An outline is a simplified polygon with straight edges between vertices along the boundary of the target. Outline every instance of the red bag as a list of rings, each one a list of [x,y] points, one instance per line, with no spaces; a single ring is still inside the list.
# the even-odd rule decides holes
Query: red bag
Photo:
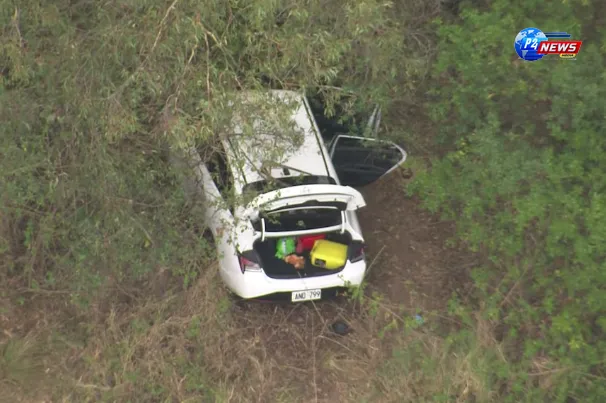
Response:
[[[325,239],[325,235],[324,234],[320,234],[318,235],[312,235],[299,237],[297,242],[296,253],[298,253],[299,254],[312,249],[316,241],[321,239]]]

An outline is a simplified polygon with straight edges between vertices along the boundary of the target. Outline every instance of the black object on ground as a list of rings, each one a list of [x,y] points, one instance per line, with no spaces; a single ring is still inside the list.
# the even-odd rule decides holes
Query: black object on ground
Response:
[[[345,322],[340,320],[335,322],[331,325],[331,330],[335,333],[342,336],[346,335],[352,331],[351,327]]]

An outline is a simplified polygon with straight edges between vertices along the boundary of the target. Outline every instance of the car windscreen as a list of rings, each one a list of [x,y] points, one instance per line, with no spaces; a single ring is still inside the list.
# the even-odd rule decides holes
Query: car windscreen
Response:
[[[336,185],[336,181],[331,177],[327,176],[307,175],[296,175],[298,176],[293,176],[277,178],[272,178],[268,180],[262,180],[249,183],[243,186],[242,193],[264,193],[295,186],[303,185],[326,184]]]
[[[265,220],[265,232],[273,232],[298,231],[324,228],[334,226],[341,225],[342,221],[341,211],[337,207],[321,206],[308,206],[288,209],[261,214],[260,219],[252,223],[255,230],[261,231],[261,219]]]

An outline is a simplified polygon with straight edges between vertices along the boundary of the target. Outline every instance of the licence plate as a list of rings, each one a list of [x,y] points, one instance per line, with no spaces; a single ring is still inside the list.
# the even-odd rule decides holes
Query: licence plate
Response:
[[[321,299],[321,289],[312,289],[314,290],[310,290],[298,291],[292,292],[292,296],[291,301],[293,302],[297,302],[315,300]]]

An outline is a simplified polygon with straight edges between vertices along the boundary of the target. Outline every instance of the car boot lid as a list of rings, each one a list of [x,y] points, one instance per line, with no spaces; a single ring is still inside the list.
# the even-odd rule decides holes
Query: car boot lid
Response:
[[[323,203],[338,203],[344,205],[344,210],[353,211],[365,206],[366,204],[361,193],[352,187],[327,184],[318,184],[314,185],[309,185],[295,186],[281,189],[262,194],[257,197],[245,207],[244,216],[253,220],[258,219],[260,211],[268,212],[312,202]]]

